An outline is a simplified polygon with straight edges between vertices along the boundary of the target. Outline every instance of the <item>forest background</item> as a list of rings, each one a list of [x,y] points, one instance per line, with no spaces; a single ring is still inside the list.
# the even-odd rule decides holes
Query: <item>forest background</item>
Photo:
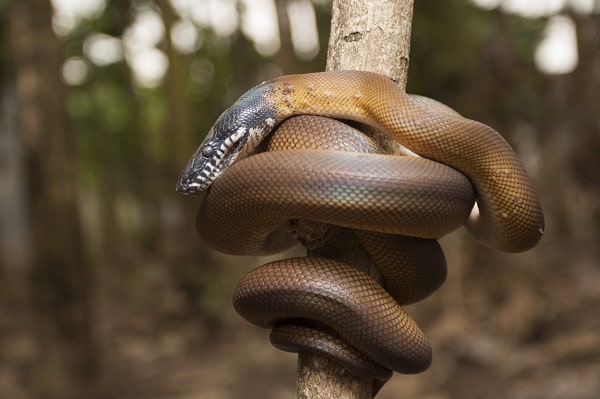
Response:
[[[217,116],[248,88],[276,75],[324,70],[331,6],[327,0],[185,1],[181,0],[83,1],[68,9],[65,1],[0,1],[0,213],[0,398],[236,398],[240,397],[293,398],[295,358],[269,346],[266,332],[248,325],[235,314],[229,302],[232,288],[244,272],[266,260],[223,256],[201,245],[192,225],[197,200],[176,195],[173,187],[182,168]],[[441,100],[468,117],[487,123],[503,134],[521,156],[543,201],[547,228],[539,247],[520,255],[505,255],[482,246],[461,230],[442,240],[449,266],[448,281],[434,296],[407,308],[432,341],[435,359],[430,370],[418,376],[395,376],[378,398],[593,398],[600,392],[600,344],[598,310],[600,290],[600,9],[599,1],[533,1],[539,8],[519,9],[516,1],[419,0],[415,3],[408,91]],[[551,51],[550,39],[572,43]],[[563,36],[553,37],[559,26]]]

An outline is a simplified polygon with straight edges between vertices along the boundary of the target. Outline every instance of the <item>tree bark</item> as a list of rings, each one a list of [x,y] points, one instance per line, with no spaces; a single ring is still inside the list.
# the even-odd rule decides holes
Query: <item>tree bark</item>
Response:
[[[401,89],[405,89],[406,85],[409,61],[410,42],[413,10],[413,0],[333,0],[331,30],[328,48],[327,70],[361,70],[381,73],[395,81]]]
[[[77,200],[75,159],[72,136],[65,107],[66,93],[60,75],[63,48],[51,29],[52,9],[48,0],[16,0],[11,3],[9,18],[10,43],[14,60],[17,96],[19,103],[19,126],[23,138],[26,186],[29,202],[33,253],[30,271],[30,295],[33,312],[34,337],[36,341],[37,356],[32,366],[32,397],[46,399],[93,398],[94,360],[90,329],[90,312],[88,294],[90,286],[89,271],[83,259]]]
[[[306,352],[302,352],[298,354],[298,377],[299,383],[297,395],[297,399],[331,399],[335,398],[344,399],[359,399],[372,398],[373,395],[372,390],[373,382],[371,378],[367,376],[362,376],[348,370],[335,362],[324,357]]]
[[[328,50],[327,70],[361,70],[381,73],[392,78],[403,91],[406,87],[409,60],[410,38],[413,9],[413,0],[333,0],[331,31]],[[301,352],[298,357],[297,392],[297,399],[371,399],[378,390],[372,378],[358,375],[323,357]],[[366,272],[376,279],[381,280],[377,270],[370,270],[370,261],[368,255],[354,234],[348,229],[331,227],[328,238],[323,247],[308,252],[308,256],[324,256],[349,263]]]

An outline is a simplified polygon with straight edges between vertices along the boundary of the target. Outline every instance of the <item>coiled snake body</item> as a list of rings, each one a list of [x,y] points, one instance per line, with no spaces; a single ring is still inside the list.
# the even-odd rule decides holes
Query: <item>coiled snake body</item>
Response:
[[[285,350],[315,350],[331,354],[348,367],[385,381],[391,370],[412,374],[428,368],[432,352],[420,329],[399,305],[422,299],[442,284],[445,278],[445,262],[436,239],[463,225],[483,243],[504,251],[517,252],[532,248],[543,235],[544,222],[541,207],[523,167],[508,143],[490,127],[463,117],[447,107],[432,100],[406,95],[388,78],[369,72],[338,71],[322,73],[283,76],[253,87],[221,115],[188,164],[176,188],[183,194],[195,194],[211,188],[201,202],[196,223],[197,231],[211,247],[230,254],[266,254],[281,251],[298,243],[290,229],[290,221],[306,220],[352,228],[384,277],[383,288],[364,273],[340,262],[319,258],[294,258],[263,265],[242,278],[234,294],[234,306],[250,322],[273,329],[271,342]],[[355,129],[330,118],[355,121],[383,132],[421,157],[390,155],[394,150]],[[475,200],[479,213],[471,212]]]

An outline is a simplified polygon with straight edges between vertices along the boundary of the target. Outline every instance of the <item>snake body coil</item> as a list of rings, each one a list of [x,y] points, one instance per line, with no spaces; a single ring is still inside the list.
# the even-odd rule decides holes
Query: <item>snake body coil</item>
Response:
[[[318,258],[287,259],[259,267],[241,280],[234,294],[234,306],[244,317],[255,324],[273,328],[272,343],[285,350],[306,349],[328,353],[355,370],[385,381],[391,370],[410,373],[426,370],[431,360],[431,350],[419,328],[399,305],[423,299],[445,281],[444,256],[435,240],[464,224],[481,242],[504,251],[515,252],[531,249],[542,236],[544,224],[540,204],[520,161],[506,141],[490,127],[465,118],[433,100],[405,95],[387,77],[367,72],[341,71],[280,77],[251,89],[219,118],[189,163],[176,188],[184,194],[195,194],[212,186],[200,205],[196,226],[201,237],[214,248],[230,254],[266,254],[280,251],[298,243],[290,229],[290,221],[306,220],[352,228],[384,277],[383,289],[364,273],[339,262]],[[353,120],[384,132],[423,158],[399,156],[365,134],[330,118]],[[470,215],[475,200],[480,213]]]

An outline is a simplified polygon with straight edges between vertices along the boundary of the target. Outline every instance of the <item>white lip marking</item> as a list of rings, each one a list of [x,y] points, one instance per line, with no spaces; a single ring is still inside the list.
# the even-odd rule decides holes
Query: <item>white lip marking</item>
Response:
[[[232,136],[234,142],[236,142],[246,133],[247,129],[244,127],[240,127]]]

